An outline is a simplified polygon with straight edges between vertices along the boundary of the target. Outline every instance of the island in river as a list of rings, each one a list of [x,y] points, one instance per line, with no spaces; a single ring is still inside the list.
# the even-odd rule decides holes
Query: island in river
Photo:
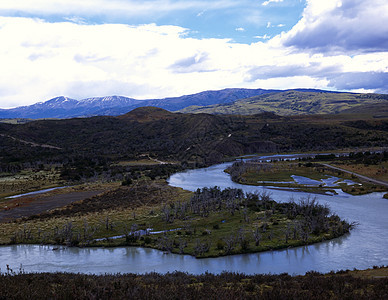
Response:
[[[268,193],[245,193],[239,189],[221,189],[216,187],[199,189],[195,193],[169,186],[162,180],[142,180],[133,181],[129,186],[116,186],[107,191],[81,201],[72,203],[64,207],[2,224],[1,244],[53,244],[73,246],[121,246],[125,245],[155,248],[167,252],[193,255],[197,257],[213,257],[233,254],[265,251],[310,244],[334,238],[349,232],[352,225],[331,213],[328,207],[318,204],[311,196],[287,203],[276,203]],[[151,229],[156,234],[149,234]]]

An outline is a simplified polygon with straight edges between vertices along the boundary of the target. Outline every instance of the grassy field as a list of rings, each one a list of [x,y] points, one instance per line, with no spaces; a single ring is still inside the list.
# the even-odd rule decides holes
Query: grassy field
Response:
[[[279,161],[270,163],[256,163],[252,162],[230,168],[226,172],[230,173],[233,180],[242,184],[262,186],[272,186],[282,188],[292,188],[300,191],[312,193],[333,193],[335,188],[340,188],[345,192],[355,195],[364,194],[372,192],[380,192],[388,190],[384,187],[369,183],[361,182],[358,178],[347,173],[335,170],[325,167],[318,163],[287,162]],[[337,177],[338,187],[325,187],[324,183],[313,187],[297,183],[292,176],[301,176],[318,181],[332,177]],[[373,175],[376,173],[384,173],[385,169],[384,165],[372,166],[368,169],[367,167],[354,165],[347,165],[349,170],[357,171],[362,170],[361,174],[367,174],[372,177],[372,172],[366,172],[373,169]],[[345,180],[350,180],[355,183],[349,185],[343,182]],[[340,166],[343,167],[342,163]]]
[[[118,166],[151,166],[163,164],[176,164],[179,162],[166,162],[155,159],[149,158],[142,158],[142,159],[127,161],[121,161],[113,165]]]
[[[347,170],[353,172],[366,176],[376,179],[386,181],[388,182],[388,162],[386,161],[379,164],[373,165],[358,164],[350,163],[336,163],[332,164],[335,165],[339,167]]]
[[[64,182],[59,178],[59,173],[56,169],[48,170],[37,170],[27,169],[14,174],[6,173],[0,173],[0,199],[4,197],[25,193],[37,190],[49,188],[58,186],[63,185]]]
[[[114,165],[121,166],[143,166],[156,165],[161,164],[157,162],[149,159],[141,159],[137,160],[127,161],[122,161]]]
[[[178,189],[170,188],[165,184],[149,184],[148,182],[139,184],[148,191],[137,189],[135,183],[133,189],[122,187],[127,192],[133,192],[129,195],[121,195],[122,199],[118,199],[110,194],[110,191],[118,191],[118,183],[106,184],[86,184],[63,190],[56,193],[68,193],[72,191],[103,189],[107,191],[99,196],[91,197],[88,202],[84,200],[80,202],[72,204],[63,208],[40,214],[35,217],[24,219],[2,224],[0,231],[0,243],[9,243],[10,238],[23,232],[23,236],[22,240],[27,241],[24,237],[24,233],[28,231],[32,237],[29,242],[42,242],[42,238],[47,237],[43,242],[54,243],[56,242],[48,237],[55,228],[62,228],[71,223],[76,235],[82,231],[93,231],[93,238],[99,238],[123,234],[124,227],[136,222],[146,225],[145,220],[149,218],[149,213],[160,205],[159,201],[167,201],[167,197],[171,197],[172,202],[177,197],[182,198],[189,193]],[[153,192],[157,193],[158,201],[156,207],[154,202],[149,204],[150,200],[145,198],[147,192]],[[128,201],[126,207],[122,205],[114,206],[114,202],[119,200]],[[139,198],[140,203],[132,203]],[[151,216],[151,219],[156,218],[156,216]]]

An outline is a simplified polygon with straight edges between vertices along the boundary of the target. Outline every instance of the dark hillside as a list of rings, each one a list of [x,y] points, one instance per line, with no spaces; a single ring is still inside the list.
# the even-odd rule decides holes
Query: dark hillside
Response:
[[[388,119],[383,119],[364,121],[342,121],[341,116],[327,120],[316,117],[301,118],[297,117],[282,117],[269,113],[247,116],[172,113],[156,108],[140,108],[120,117],[98,117],[62,120],[45,120],[16,125],[0,124],[0,161],[6,163],[15,163],[48,160],[62,162],[78,160],[94,160],[96,164],[105,161],[115,161],[135,158],[145,154],[161,159],[192,163],[198,166],[219,162],[226,157],[260,152],[262,153],[292,151],[306,151],[329,150],[348,147],[387,147],[388,135],[387,129]]]
[[[133,110],[125,114],[118,117],[120,119],[125,120],[136,121],[141,123],[146,122],[148,122],[160,120],[166,120],[175,118],[175,114],[163,109],[155,107],[141,107]]]

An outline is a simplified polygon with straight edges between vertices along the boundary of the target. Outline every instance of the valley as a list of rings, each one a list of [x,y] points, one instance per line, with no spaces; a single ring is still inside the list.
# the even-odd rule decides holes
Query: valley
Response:
[[[388,26],[388,2],[380,0],[361,1],[339,0],[186,1],[180,0],[18,1],[2,0],[0,6],[0,299],[303,299],[388,299]]]
[[[220,115],[172,113],[159,108],[146,107],[137,109],[118,117],[100,117],[34,121],[23,124],[0,124],[1,156],[0,242],[4,250],[23,245],[33,254],[37,244],[47,256],[56,251],[62,255],[67,255],[67,249],[110,249],[112,254],[121,249],[147,249],[137,258],[156,263],[161,260],[150,257],[169,254],[168,268],[178,268],[179,260],[174,256],[200,258],[206,268],[211,259],[229,259],[237,260],[250,255],[276,255],[279,266],[265,266],[260,272],[283,270],[288,260],[286,271],[301,274],[316,267],[325,272],[334,269],[332,264],[312,264],[307,260],[301,264],[282,256],[293,248],[297,259],[307,249],[321,260],[324,245],[350,240],[351,244],[375,245],[376,239],[364,233],[365,228],[384,228],[380,221],[360,218],[357,214],[348,213],[340,204],[345,198],[347,207],[360,203],[365,211],[366,196],[384,207],[380,200],[387,191],[386,187],[364,182],[356,177],[324,165],[353,170],[384,181],[386,159],[387,119],[347,114],[303,116],[281,116],[271,113],[252,115]],[[256,273],[249,264],[240,263],[229,265],[226,260],[218,262],[227,270]],[[333,186],[310,186],[304,182],[291,182],[295,176],[316,181],[332,179]],[[241,165],[241,155],[251,155],[251,159],[236,178],[233,163]],[[62,187],[42,193],[12,198],[7,197],[43,189]],[[290,154],[304,152],[298,160],[289,160],[275,153]],[[116,266],[103,266],[114,272],[121,272],[125,262],[121,262]],[[379,251],[377,245],[374,249],[363,248],[351,256],[363,255],[364,251]],[[330,255],[336,257],[342,251],[339,243]],[[188,272],[194,271],[198,263],[192,262],[186,266]],[[355,266],[363,269],[371,267],[374,261]],[[352,262],[342,258],[344,269]],[[199,173],[200,182],[189,176]],[[266,161],[270,154],[278,158]],[[42,260],[41,268],[48,268]],[[381,256],[376,254],[377,260],[381,261]],[[214,176],[211,170],[218,170]],[[187,176],[191,179],[180,181]]]

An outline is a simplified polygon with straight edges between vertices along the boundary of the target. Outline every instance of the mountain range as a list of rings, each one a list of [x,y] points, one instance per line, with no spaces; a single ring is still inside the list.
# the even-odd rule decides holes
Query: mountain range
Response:
[[[32,119],[51,118],[64,118],[83,117],[108,115],[115,116],[126,113],[138,107],[151,106],[165,109],[171,111],[176,111],[189,106],[205,106],[214,104],[229,103],[237,100],[267,93],[276,92],[276,90],[252,89],[245,89],[232,88],[215,91],[205,91],[196,94],[160,99],[139,100],[122,96],[113,96],[89,98],[81,100],[77,100],[62,96],[51,99],[45,102],[42,102],[27,106],[23,106],[10,109],[0,109],[0,118],[28,118]]]
[[[136,108],[150,106],[165,109],[169,111],[176,111],[187,113],[231,114],[248,115],[264,112],[271,112],[282,115],[324,114],[343,113],[368,113],[381,116],[388,116],[388,95],[382,94],[368,94],[339,92],[310,89],[280,90],[250,89],[230,88],[216,91],[206,91],[195,94],[169,98],[141,100],[120,96],[97,97],[78,100],[62,96],[28,106],[23,106],[10,109],[0,109],[0,119],[24,118],[31,119],[57,118],[61,119],[79,117],[102,116],[116,116],[124,114]]]

